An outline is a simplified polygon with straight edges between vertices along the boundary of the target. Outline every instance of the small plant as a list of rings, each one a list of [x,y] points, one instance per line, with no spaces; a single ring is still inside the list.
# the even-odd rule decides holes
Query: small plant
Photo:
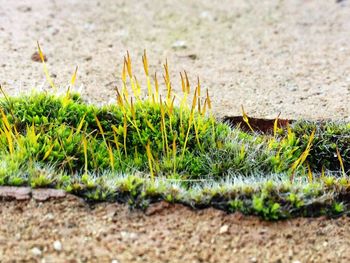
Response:
[[[182,95],[175,94],[169,75],[168,62],[164,66],[164,91],[160,88],[156,73],[152,79],[149,72],[147,56],[145,52],[142,58],[146,79],[147,94],[143,94],[140,83],[134,75],[129,54],[125,55],[122,73],[122,87],[116,90],[116,104],[99,107],[85,103],[79,94],[70,93],[77,74],[75,70],[69,87],[62,97],[44,93],[35,93],[26,96],[12,97],[5,96],[0,101],[0,185],[28,185],[32,187],[57,187],[84,197],[91,201],[114,200],[126,202],[135,207],[144,208],[151,202],[163,199],[169,202],[180,202],[193,207],[212,206],[232,212],[239,211],[248,214],[255,214],[270,220],[301,215],[336,214],[346,212],[349,206],[348,202],[350,159],[350,126],[346,123],[323,123],[300,121],[284,129],[278,127],[276,118],[273,135],[245,132],[238,127],[233,128],[214,118],[209,91],[204,92],[198,79],[192,95],[187,73],[180,74]],[[249,118],[242,107],[243,119],[250,128]],[[45,63],[44,70],[52,87],[57,88],[49,77]],[[310,208],[319,203],[321,208],[315,211]]]

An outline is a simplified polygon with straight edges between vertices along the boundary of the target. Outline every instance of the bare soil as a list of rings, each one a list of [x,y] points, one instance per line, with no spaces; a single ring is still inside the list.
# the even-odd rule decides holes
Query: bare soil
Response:
[[[350,242],[350,219],[346,217],[336,219],[316,218],[303,218],[277,222],[266,222],[254,217],[245,217],[240,214],[228,214],[214,209],[194,210],[180,205],[168,204],[163,202],[152,205],[146,212],[132,211],[125,205],[104,203],[92,206],[72,195],[68,195],[64,198],[43,202],[32,199],[24,201],[0,201],[0,262],[349,262],[350,256],[348,249]]]
[[[292,1],[272,0],[261,1],[239,0],[204,0],[153,0],[149,1],[127,0],[123,1],[35,0],[12,1],[0,0],[0,82],[9,94],[16,94],[36,88],[47,87],[41,64],[31,59],[36,49],[36,40],[40,40],[52,76],[56,84],[62,87],[67,84],[77,64],[79,68],[78,85],[86,99],[95,103],[108,103],[115,93],[114,88],[118,84],[124,55],[128,49],[135,64],[134,72],[142,82],[141,53],[147,49],[152,71],[160,72],[162,63],[168,58],[175,90],[180,89],[178,71],[187,70],[194,84],[197,76],[201,78],[203,88],[209,88],[213,97],[214,110],[217,116],[239,115],[241,103],[249,115],[264,118],[275,118],[280,111],[282,119],[323,119],[350,120],[350,18],[350,2],[343,1],[296,0]],[[41,203],[33,199],[25,201],[1,201],[0,206],[0,262],[113,262],[192,262],[349,262],[350,225],[349,218],[329,219],[297,219],[274,223],[263,222],[256,218],[247,218],[237,214],[229,215],[212,209],[197,211],[178,205],[158,204],[150,216],[140,211],[130,212],[126,206],[115,204],[100,204],[93,208],[75,197],[70,196]]]
[[[20,91],[27,91],[35,87],[48,86],[40,63],[32,61],[31,56],[37,49],[35,40],[39,40],[47,57],[49,69],[56,84],[62,86],[67,85],[77,64],[79,68],[77,85],[81,87],[86,99],[99,103],[108,103],[115,95],[114,87],[120,84],[123,57],[128,49],[135,65],[134,74],[142,81],[143,76],[141,58],[144,48],[148,53],[152,72],[157,71],[161,79],[162,65],[168,57],[175,90],[180,91],[179,71],[187,70],[194,86],[197,76],[201,77],[203,89],[208,87],[213,97],[216,116],[240,115],[242,103],[247,113],[253,117],[274,118],[281,112],[281,118],[292,119],[350,119],[350,44],[350,1],[338,3],[334,1],[304,0],[287,1],[277,0],[252,1],[248,0],[206,0],[202,1],[188,0],[153,0],[149,1],[129,0],[82,1],[78,0],[30,0],[14,1],[0,0],[0,81],[8,93],[16,94]]]

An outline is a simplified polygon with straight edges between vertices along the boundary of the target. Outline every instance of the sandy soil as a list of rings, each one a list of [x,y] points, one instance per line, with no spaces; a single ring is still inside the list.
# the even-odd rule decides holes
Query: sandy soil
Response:
[[[134,71],[137,76],[142,76],[141,53],[147,48],[152,70],[160,72],[162,63],[168,58],[175,86],[178,91],[178,71],[187,70],[193,82],[200,75],[203,87],[209,88],[214,98],[215,113],[219,116],[240,114],[240,105],[244,104],[246,111],[256,117],[273,118],[281,111],[281,118],[300,118],[315,119],[326,118],[350,120],[350,18],[350,4],[347,0],[337,4],[333,1],[305,0],[283,1],[218,0],[194,1],[184,0],[118,1],[40,0],[14,1],[0,0],[0,82],[8,93],[14,94],[47,84],[40,64],[31,60],[38,39],[48,58],[48,66],[56,84],[63,86],[68,83],[75,66],[79,65],[79,76],[77,84],[83,88],[84,97],[96,103],[107,103],[114,94],[113,88],[118,84],[124,53],[128,50],[136,63]],[[228,215],[216,210],[193,211],[181,206],[161,207],[148,215],[138,212],[129,212],[125,206],[114,204],[101,204],[93,208],[74,197],[42,203],[35,201],[1,201],[0,206],[0,262],[170,262],[349,262],[348,248],[350,244],[349,217],[335,220],[319,219],[299,219],[276,223],[267,223],[255,218],[243,218],[239,215]]]
[[[145,213],[138,211],[130,211],[125,205],[111,204],[99,204],[92,207],[76,197],[69,195],[65,198],[47,202],[29,201],[0,201],[0,262],[7,262],[200,262],[346,262],[350,260],[348,248],[350,244],[350,219],[345,217],[333,220],[323,218],[311,219],[305,218],[273,223],[260,221],[259,219],[235,214],[228,215],[221,211],[210,209],[195,211],[183,206],[160,203],[151,206]]]
[[[173,83],[179,90],[179,72],[186,69],[194,83],[198,74],[204,87],[209,88],[214,97],[215,113],[220,116],[240,114],[240,105],[244,104],[246,111],[254,117],[276,117],[280,111],[283,118],[317,118],[350,119],[350,44],[350,4],[347,0],[337,4],[333,1],[305,0],[286,1],[277,0],[252,1],[248,0],[192,1],[153,0],[149,1],[127,0],[116,1],[44,0],[6,1],[0,0],[0,80],[10,94],[42,85],[44,78],[41,64],[31,61],[31,55],[36,49],[36,40],[39,40],[47,56],[50,70],[57,84],[63,85],[68,83],[75,66],[79,65],[78,85],[84,85],[85,96],[95,102],[107,103],[114,94],[113,88],[118,84],[124,55],[128,49],[136,65],[134,72],[140,79],[142,74],[141,57],[143,50],[147,49],[152,70],[161,72],[163,62],[167,57],[174,77]]]

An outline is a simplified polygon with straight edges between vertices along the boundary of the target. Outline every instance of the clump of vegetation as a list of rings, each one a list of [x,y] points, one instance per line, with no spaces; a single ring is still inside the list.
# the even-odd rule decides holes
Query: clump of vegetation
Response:
[[[164,66],[165,96],[159,87],[157,75],[149,76],[147,57],[145,53],[142,59],[147,83],[145,96],[132,70],[130,55],[125,56],[122,74],[122,88],[116,91],[117,104],[100,107],[87,104],[79,95],[70,92],[76,78],[76,71],[65,95],[59,96],[41,93],[17,97],[4,97],[0,102],[0,185],[29,185],[33,187],[57,187],[95,201],[105,200],[126,202],[136,207],[145,207],[148,203],[163,199],[172,202],[180,202],[197,208],[212,206],[232,212],[237,211],[261,216],[267,219],[277,219],[303,215],[336,214],[347,213],[349,204],[347,200],[349,185],[348,172],[350,168],[349,150],[350,126],[345,123],[313,123],[300,121],[285,129],[275,127],[272,135],[244,131],[229,126],[214,118],[211,109],[211,101],[208,91],[203,92],[198,80],[192,95],[187,73],[181,74],[182,97],[175,94],[170,80],[167,62]],[[44,63],[44,68],[50,83],[55,88]],[[249,117],[243,112],[244,119],[249,126]]]
[[[334,171],[342,170],[344,172],[350,170],[350,123],[322,122],[315,122],[299,121],[293,125],[293,131],[297,137],[306,139],[315,130],[315,135],[313,141],[313,145],[310,151],[308,158],[310,165],[313,170],[320,171],[323,169],[328,169]],[[305,148],[305,145],[301,146]]]

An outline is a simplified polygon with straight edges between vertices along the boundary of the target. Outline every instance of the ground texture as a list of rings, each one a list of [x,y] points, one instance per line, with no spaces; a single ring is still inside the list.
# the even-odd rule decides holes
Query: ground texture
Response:
[[[36,48],[36,40],[40,41],[48,59],[47,63],[55,82],[61,86],[67,83],[76,65],[80,66],[77,85],[81,87],[85,98],[96,103],[108,102],[114,95],[114,89],[120,82],[123,55],[129,50],[136,65],[134,72],[140,77],[142,49],[147,49],[152,69],[160,72],[162,64],[167,57],[174,80],[179,81],[178,72],[185,69],[193,81],[200,75],[204,89],[208,87],[213,95],[216,116],[239,114],[242,103],[249,114],[257,117],[274,118],[280,111],[283,118],[330,119],[350,119],[350,45],[350,2],[342,2],[312,0],[280,1],[276,0],[264,1],[187,1],[156,0],[148,1],[78,1],[12,1],[0,0],[0,82],[10,95],[36,87],[47,87],[40,64],[30,59]],[[255,218],[244,218],[237,214],[229,215],[213,210],[193,211],[181,206],[160,204],[147,213],[128,211],[126,206],[114,204],[101,204],[92,208],[74,196],[43,202],[32,200],[22,201],[1,201],[0,206],[0,262],[30,261],[63,262],[112,262],[180,262],[348,262],[350,237],[348,218],[329,220],[324,218],[312,219],[299,219],[275,223],[267,223]]]
[[[45,194],[41,192],[41,195],[33,193],[33,198],[22,201],[2,201],[0,207],[0,262],[349,262],[350,256],[348,249],[350,242],[349,218],[345,217],[331,220],[324,218],[305,218],[276,222],[265,222],[253,217],[245,217],[240,214],[229,214],[213,209],[195,210],[179,205],[173,205],[162,202],[150,206],[145,213],[140,211],[130,211],[126,205],[106,204],[90,205],[76,197],[71,195],[43,202]]]
[[[175,89],[179,90],[179,71],[186,70],[194,84],[198,75],[201,79],[203,87],[211,90],[217,115],[240,115],[240,105],[244,105],[247,112],[256,117],[276,117],[280,111],[282,117],[316,119],[323,118],[342,119],[350,117],[350,108],[348,104],[350,97],[350,33],[350,4],[347,0],[337,4],[333,1],[303,0],[290,1],[272,0],[258,1],[237,0],[212,1],[164,0],[140,1],[136,0],[118,1],[109,0],[103,1],[58,1],[36,0],[12,1],[0,0],[0,80],[7,92],[13,94],[43,85],[44,77],[41,64],[30,60],[36,49],[36,40],[39,40],[47,56],[50,71],[56,83],[62,85],[68,83],[76,65],[80,66],[77,86],[84,85],[83,92],[86,98],[98,103],[108,102],[115,94],[114,87],[121,82],[119,78],[122,69],[123,57],[128,49],[135,64],[134,72],[141,82],[142,68],[141,55],[146,48],[153,71],[157,70],[161,79],[162,63],[168,58]]]

